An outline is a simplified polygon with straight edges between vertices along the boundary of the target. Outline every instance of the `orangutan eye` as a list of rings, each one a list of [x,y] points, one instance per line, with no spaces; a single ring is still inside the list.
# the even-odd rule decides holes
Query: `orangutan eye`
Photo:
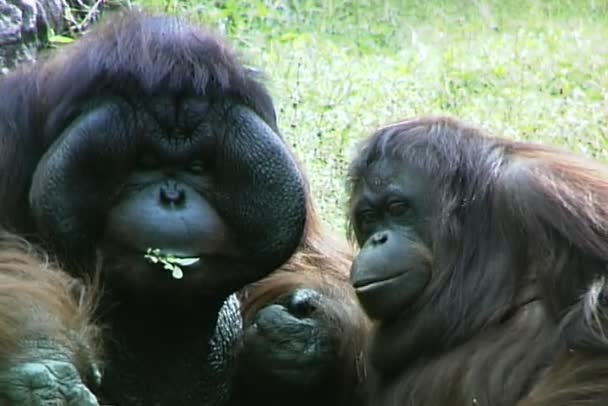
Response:
[[[151,153],[144,153],[144,154],[140,156],[137,162],[137,167],[143,169],[150,169],[155,168],[159,166],[159,161],[157,157],[153,154]]]
[[[397,201],[389,204],[388,209],[388,213],[393,217],[398,217],[402,216],[407,213],[411,210],[411,207],[409,203],[402,201]]]
[[[360,225],[364,226],[372,224],[376,221],[377,217],[375,212],[374,211],[370,209],[366,209],[366,210],[359,211],[357,215],[357,219]]]
[[[204,173],[205,169],[205,167],[202,161],[198,160],[191,162],[188,167],[188,171],[194,174],[200,174]]]

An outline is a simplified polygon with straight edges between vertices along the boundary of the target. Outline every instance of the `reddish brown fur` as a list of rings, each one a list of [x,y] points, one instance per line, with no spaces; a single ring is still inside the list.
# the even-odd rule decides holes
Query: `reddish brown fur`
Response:
[[[349,278],[349,271],[353,256],[350,246],[345,242],[338,239],[323,231],[317,215],[311,202],[309,200],[307,210],[308,214],[305,234],[298,250],[286,264],[267,278],[249,286],[246,291],[244,306],[246,316],[254,313],[267,302],[274,300],[279,296],[285,293],[284,287],[299,288],[311,283],[322,289],[328,289],[334,287],[338,287],[354,294],[350,284],[344,285],[340,284],[336,285],[332,282],[337,281],[347,282]],[[327,284],[322,280],[327,279]]]
[[[4,232],[0,232],[0,331],[2,332],[0,344],[0,364],[7,365],[30,360],[30,356],[39,356],[29,352],[28,343],[38,339],[51,339],[55,345],[65,350],[65,355],[70,357],[76,368],[82,373],[88,372],[92,362],[96,362],[100,355],[99,328],[90,323],[94,304],[94,295],[84,293],[84,288],[74,279],[63,272],[45,255],[20,238]]]
[[[407,162],[422,171],[433,183],[440,209],[430,221],[433,243],[431,248],[436,263],[431,282],[421,297],[396,320],[381,321],[376,328],[371,349],[371,368],[374,377],[372,405],[450,406],[479,405],[499,406],[608,405],[608,362],[606,265],[608,261],[608,167],[554,148],[491,137],[451,118],[414,118],[379,130],[366,141],[351,168],[353,191],[361,175],[372,162],[384,159]]]

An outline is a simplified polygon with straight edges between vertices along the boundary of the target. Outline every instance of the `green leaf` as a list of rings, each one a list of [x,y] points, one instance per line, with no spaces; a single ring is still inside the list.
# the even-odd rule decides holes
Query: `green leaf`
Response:
[[[200,259],[201,258],[193,257],[191,258],[178,258],[174,259],[174,262],[182,266],[188,266],[197,263]]]
[[[72,38],[60,35],[53,35],[49,37],[49,42],[59,44],[68,44],[74,42],[74,39]]]

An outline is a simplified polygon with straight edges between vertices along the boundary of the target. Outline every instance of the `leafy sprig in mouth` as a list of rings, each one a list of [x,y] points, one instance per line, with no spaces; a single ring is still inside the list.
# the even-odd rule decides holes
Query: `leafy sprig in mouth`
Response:
[[[169,254],[163,254],[160,249],[148,248],[144,257],[150,262],[154,264],[162,264],[164,269],[171,271],[172,277],[175,279],[183,279],[183,270],[180,268],[192,265],[198,262],[201,259],[197,257],[179,257]]]

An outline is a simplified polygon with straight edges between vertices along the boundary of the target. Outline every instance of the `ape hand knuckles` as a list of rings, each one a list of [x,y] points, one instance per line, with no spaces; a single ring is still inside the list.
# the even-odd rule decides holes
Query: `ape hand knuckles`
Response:
[[[534,406],[577,404],[602,405],[608,401],[608,342],[606,338],[606,264],[608,260],[608,188],[605,183],[608,169],[592,161],[552,148],[488,136],[456,120],[440,117],[423,117],[383,127],[363,142],[349,169],[351,232],[361,248],[351,267],[351,280],[363,308],[376,321],[369,348],[369,405],[468,405],[472,404]]]
[[[0,400],[4,398],[7,403],[28,406],[43,406],[51,402],[55,403],[60,400],[71,406],[98,406],[97,400],[88,387],[83,384],[78,372],[71,363],[49,360],[43,360],[39,362],[23,363],[10,368],[5,375],[9,381],[0,381],[0,385],[5,392],[0,394]]]
[[[89,388],[98,388],[100,376],[100,330],[90,323],[90,312],[96,296],[88,294],[76,300],[74,283],[40,252],[16,236],[0,231],[0,328],[1,334],[0,345],[0,403],[10,405],[41,406],[48,401],[59,400],[75,405],[98,405]]]
[[[237,373],[242,404],[249,399],[266,399],[266,404],[277,405],[358,405],[363,401],[364,377],[359,360],[365,346],[365,338],[369,329],[368,321],[357,303],[354,291],[349,283],[348,276],[352,255],[347,245],[334,240],[320,231],[312,207],[309,211],[309,222],[305,239],[297,253],[281,269],[264,279],[249,286],[244,290],[243,312],[245,333],[238,357]]]

